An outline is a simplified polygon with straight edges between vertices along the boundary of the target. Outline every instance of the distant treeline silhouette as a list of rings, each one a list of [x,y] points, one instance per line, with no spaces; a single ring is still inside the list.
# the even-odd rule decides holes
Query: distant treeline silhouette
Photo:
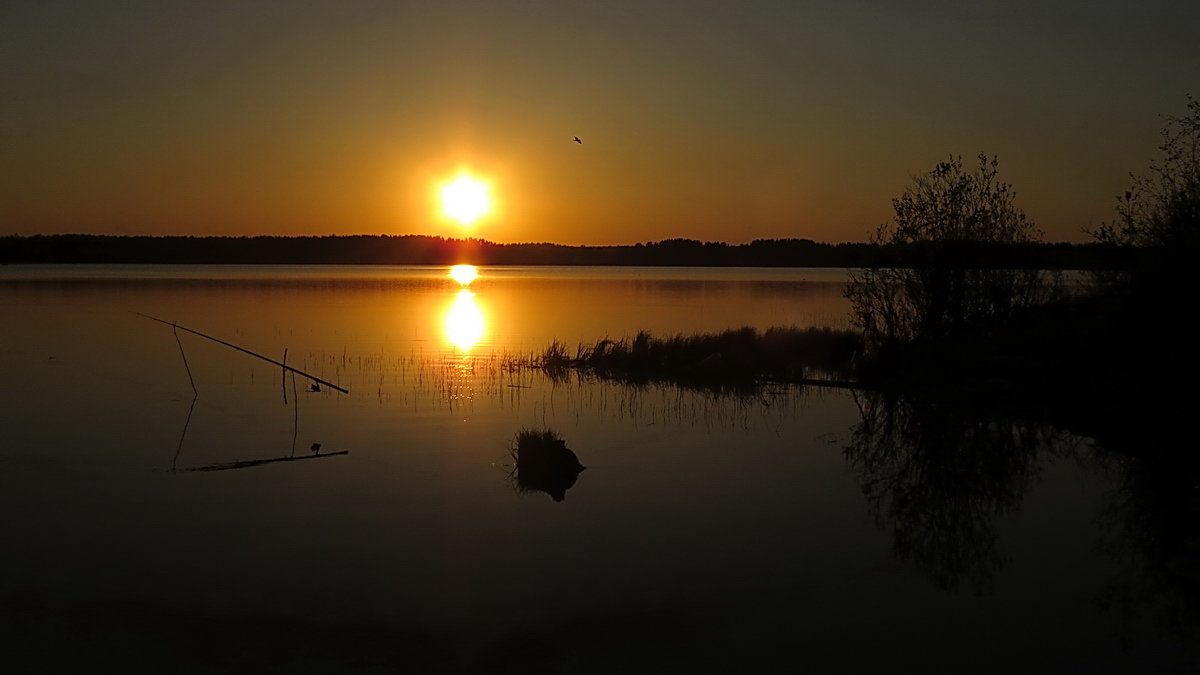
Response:
[[[823,243],[805,239],[761,239],[742,244],[680,239],[612,246],[575,246],[547,243],[495,243],[480,239],[456,239],[419,235],[201,237],[183,236],[70,235],[0,236],[0,263],[210,264],[300,264],[443,265],[463,263],[485,265],[704,266],[791,267],[867,267],[927,264],[931,252],[919,245],[899,247],[865,243]],[[979,268],[1100,269],[1124,266],[1121,249],[1112,245],[1055,243],[987,244],[965,242],[959,245],[941,244],[935,253],[940,260],[953,259],[956,265]]]

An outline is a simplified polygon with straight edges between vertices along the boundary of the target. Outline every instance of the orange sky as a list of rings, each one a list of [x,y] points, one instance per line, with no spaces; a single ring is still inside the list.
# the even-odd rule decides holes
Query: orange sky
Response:
[[[804,237],[833,242],[861,240],[890,214],[890,201],[917,174],[949,155],[998,154],[1002,178],[1014,184],[1019,204],[1052,240],[1083,240],[1082,230],[1111,217],[1114,198],[1154,156],[1161,113],[1180,113],[1200,66],[1200,2],[1106,3],[902,3],[705,2],[262,2],[229,3],[6,3],[0,11],[5,53],[1,63],[0,234],[75,232],[127,234],[428,234],[573,244],[617,244],[677,237],[740,242],[767,237]],[[492,182],[496,210],[468,230],[438,214],[437,185],[462,167]]]

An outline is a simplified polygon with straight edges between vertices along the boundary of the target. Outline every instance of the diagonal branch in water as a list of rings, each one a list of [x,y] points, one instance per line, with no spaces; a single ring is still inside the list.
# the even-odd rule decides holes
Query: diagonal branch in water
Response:
[[[294,421],[294,430],[291,449],[291,456],[295,456],[295,450],[298,434],[298,418],[299,398],[296,392],[296,384],[295,373],[293,372],[291,376],[293,395]]]
[[[231,343],[172,322],[138,312],[132,312],[137,315],[193,334],[223,345],[281,367],[286,370],[307,378],[316,383],[325,385],[343,393],[349,393],[348,390],[337,385],[300,370],[289,366],[281,362]]]
[[[172,461],[172,472],[175,472],[178,458],[181,453],[186,435],[194,410],[195,405],[198,398],[198,393],[190,367],[181,341],[178,336],[178,331],[173,326],[173,334],[178,345],[185,368],[189,377],[189,381],[193,390],[193,398],[190,404],[188,413],[177,445],[177,449]]]
[[[286,368],[288,350],[285,346],[282,361],[282,368],[281,383],[284,403],[286,406],[288,402],[287,391],[287,378],[288,372]]]
[[[178,331],[176,326],[173,326],[173,333],[181,354],[186,371],[189,377],[189,381],[193,390],[194,396],[198,396],[198,392],[194,382],[193,376],[181,342],[178,336]]]
[[[285,457],[251,460],[242,460],[233,462],[195,467],[184,469],[185,471],[202,472],[218,471],[248,468],[273,463],[294,461],[348,455],[348,450],[295,457]]]
[[[176,472],[177,461],[182,449],[194,410],[195,405],[199,394],[195,394],[192,400],[189,409],[181,434],[177,447],[177,449],[172,461],[172,473]]]

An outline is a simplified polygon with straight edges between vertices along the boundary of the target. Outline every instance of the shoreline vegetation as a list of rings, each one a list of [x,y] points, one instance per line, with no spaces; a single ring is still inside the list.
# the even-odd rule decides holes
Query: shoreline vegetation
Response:
[[[1128,267],[1146,256],[1146,252],[1108,243],[981,242],[961,241],[935,249],[920,241],[901,245],[851,242],[832,244],[803,239],[762,239],[740,244],[682,239],[609,246],[576,246],[548,243],[495,243],[480,239],[457,239],[420,235],[268,236],[243,237],[137,236],[65,234],[61,235],[0,236],[0,264],[326,264],[349,265],[446,265],[465,263],[479,265],[803,267],[900,267],[924,265],[934,256],[951,256],[969,266],[991,269],[1096,270]]]
[[[844,293],[851,305],[852,332],[740,328],[719,334],[657,339],[643,333],[634,338],[580,345],[573,358],[561,344],[551,344],[537,365],[552,373],[562,369],[630,383],[669,382],[718,390],[755,391],[769,381],[810,381],[809,371],[823,370],[825,377],[849,385],[892,410],[917,400],[921,409],[963,409],[976,418],[993,413],[1074,432],[1115,456],[1200,482],[1200,455],[1184,449],[1192,444],[1190,391],[1200,373],[1200,361],[1190,309],[1200,291],[1200,279],[1190,263],[1200,249],[1200,101],[1189,97],[1185,117],[1165,116],[1159,156],[1117,201],[1115,220],[1096,227],[1093,244],[1066,246],[1042,243],[1042,233],[1016,204],[1013,187],[999,179],[998,159],[981,153],[973,163],[953,155],[916,177],[892,203],[895,212],[858,251],[871,251],[852,268]],[[1089,270],[1090,283],[1071,287],[1056,270]],[[1199,509],[1194,488],[1179,499],[1181,508],[1193,514]],[[1063,264],[1070,256],[1086,251],[1088,264]],[[1200,533],[1189,527],[1185,540],[1200,549]],[[1070,252],[1060,257],[1038,259],[1032,252]]]
[[[853,381],[856,361],[861,353],[861,336],[855,332],[828,328],[771,327],[763,331],[745,326],[720,332],[657,337],[643,330],[632,338],[606,339],[578,345],[573,356],[562,342],[554,341],[539,355],[516,366],[540,369],[553,380],[565,380],[571,373],[634,385],[667,384],[719,392],[750,393],[769,383],[804,384],[852,389],[860,385]]]

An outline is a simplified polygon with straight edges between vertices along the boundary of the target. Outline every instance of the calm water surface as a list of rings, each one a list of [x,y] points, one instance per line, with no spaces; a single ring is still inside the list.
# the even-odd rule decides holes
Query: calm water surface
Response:
[[[449,279],[445,268],[12,266],[0,268],[0,425],[1,591],[8,648],[52,666],[109,663],[145,669],[426,672],[727,672],[749,667],[862,673],[903,667],[939,671],[1129,672],[1186,670],[1199,664],[1188,642],[1160,628],[1158,600],[1113,608],[1113,589],[1127,588],[1132,564],[1106,525],[1119,516],[1120,472],[1096,457],[1088,439],[1003,421],[950,419],[916,401],[889,405],[847,391],[773,388],[750,398],[588,381],[551,382],[536,371],[507,369],[506,362],[549,345],[630,336],[643,329],[662,335],[777,325],[847,325],[843,270],[580,268],[485,268],[469,287]],[[521,429],[555,430],[587,467],[559,500],[518,483],[509,449]],[[310,392],[269,363],[134,314],[163,318],[287,363],[350,390]],[[235,462],[312,456],[315,442],[322,457],[247,466]],[[953,445],[954,471],[931,455]]]

